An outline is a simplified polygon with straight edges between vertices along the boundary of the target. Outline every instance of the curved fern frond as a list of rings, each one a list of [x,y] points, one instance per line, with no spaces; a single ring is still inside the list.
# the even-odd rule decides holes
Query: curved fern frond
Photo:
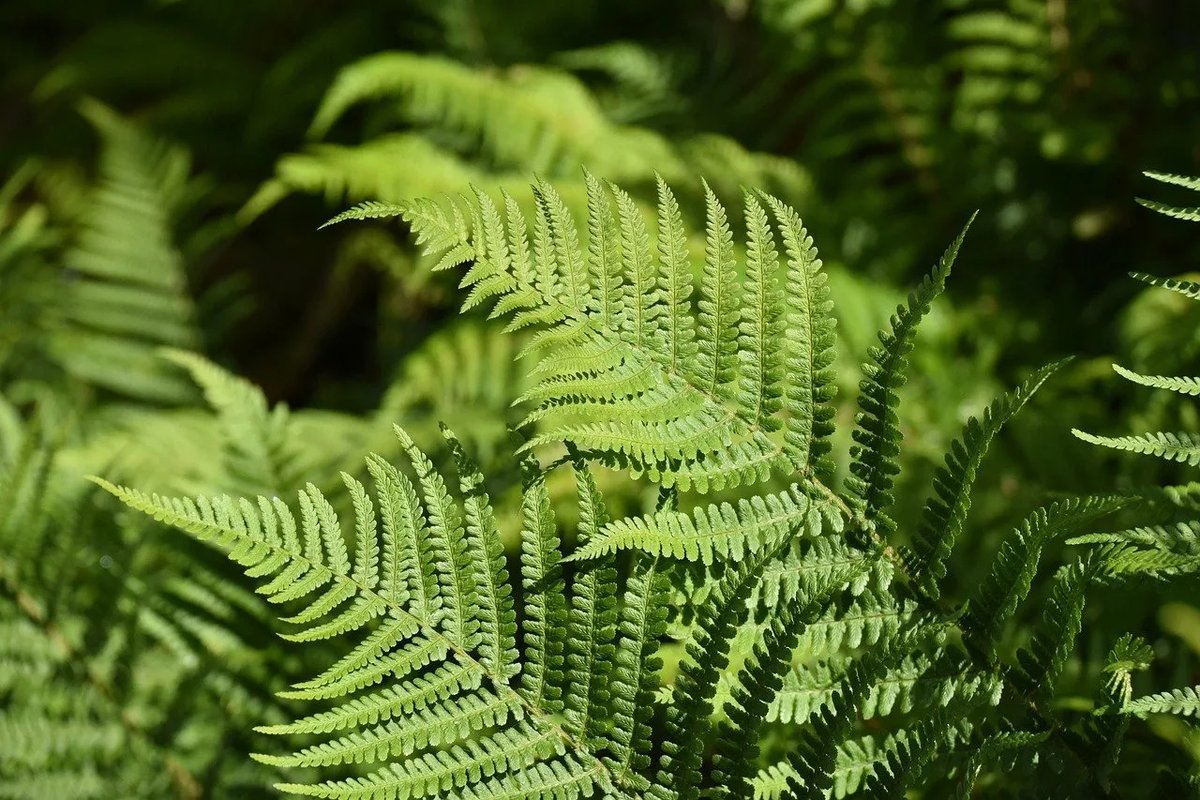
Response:
[[[1028,648],[1018,651],[1019,669],[1016,674],[1016,679],[1027,695],[1044,697],[1050,694],[1074,647],[1074,642],[1081,629],[1086,588],[1096,575],[1096,566],[1089,561],[1079,560],[1062,567],[1055,576],[1040,624],[1036,626]]]
[[[1195,396],[1200,395],[1200,378],[1191,377],[1157,376],[1143,375],[1127,369],[1115,363],[1112,368],[1121,376],[1130,381],[1147,387],[1165,389],[1189,396]]]
[[[1131,502],[1131,498],[1113,495],[1077,498],[1061,501],[1034,511],[1002,542],[987,576],[969,600],[962,618],[962,627],[968,644],[993,657],[999,645],[1005,626],[1028,595],[1039,564],[1042,552],[1047,543],[1089,521],[1117,510]]]
[[[1169,461],[1175,461],[1193,466],[1200,464],[1200,435],[1187,432],[1152,432],[1140,435],[1113,437],[1096,435],[1072,428],[1072,434],[1086,442],[1118,450],[1159,457]]]
[[[299,519],[280,499],[166,498],[94,480],[135,509],[224,547],[249,575],[263,582],[259,590],[272,602],[299,610],[284,618],[297,628],[287,637],[302,643],[353,632],[358,640],[336,664],[287,694],[298,699],[331,699],[336,705],[288,724],[263,726],[260,730],[273,735],[305,733],[320,740],[289,755],[256,757],[279,767],[310,767],[365,763],[373,769],[362,777],[283,785],[290,792],[321,797],[367,797],[434,786],[463,786],[485,771],[492,779],[472,785],[473,797],[584,797],[597,785],[612,793],[612,772],[598,754],[612,745],[574,699],[577,689],[568,690],[568,726],[555,717],[561,702],[554,686],[590,684],[593,703],[606,704],[609,669],[603,644],[612,647],[611,603],[594,599],[612,590],[609,578],[578,576],[567,631],[556,630],[566,613],[559,600],[550,601],[557,572],[543,488],[533,479],[526,508],[527,542],[524,576],[531,593],[526,657],[540,660],[519,682],[514,611],[494,518],[477,470],[447,432],[458,466],[463,499],[455,502],[426,456],[398,429],[417,483],[377,456],[367,462],[376,486],[375,501],[355,479],[345,476],[356,523],[351,548],[332,506],[313,486],[299,493]],[[586,485],[594,520],[603,520],[594,488]],[[569,645],[565,666],[552,655],[565,638]],[[493,747],[484,747],[479,737],[490,737]]]

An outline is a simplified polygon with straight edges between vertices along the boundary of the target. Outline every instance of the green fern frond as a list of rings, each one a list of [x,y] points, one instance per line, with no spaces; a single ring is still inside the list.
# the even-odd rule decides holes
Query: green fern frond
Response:
[[[847,485],[858,511],[887,531],[894,526],[886,514],[891,502],[891,488],[899,468],[896,464],[901,437],[896,416],[898,401],[897,389],[906,379],[907,354],[911,351],[918,325],[930,308],[934,299],[941,293],[974,215],[946,251],[933,270],[910,295],[906,303],[898,307],[889,324],[879,335],[879,345],[871,348],[869,362],[864,365],[864,379],[860,385],[859,412]]]
[[[751,247],[746,286],[736,286],[725,208],[708,192],[706,264],[695,313],[686,236],[678,203],[666,183],[660,180],[656,264],[643,214],[629,193],[611,185],[611,195],[586,174],[589,197],[588,244],[582,247],[560,195],[545,181],[535,186],[538,210],[534,218],[533,256],[540,278],[522,274],[508,261],[503,243],[522,240],[526,222],[509,212],[503,220],[486,194],[467,201],[479,223],[468,228],[457,210],[428,201],[415,202],[404,216],[440,267],[472,261],[463,281],[469,305],[495,297],[496,313],[512,314],[511,327],[539,326],[531,347],[539,351],[538,383],[521,398],[536,405],[528,419],[547,428],[527,446],[569,440],[590,458],[651,474],[658,482],[706,490],[757,482],[774,473],[792,471],[814,476],[824,473],[817,463],[827,453],[831,419],[833,322],[830,302],[817,255],[795,212],[774,198],[767,198],[788,256],[786,288],[778,289],[774,234],[757,198],[745,199]],[[769,339],[781,332],[788,344],[781,359],[770,352]],[[747,346],[741,358],[734,356],[735,334]],[[746,400],[735,413],[729,401]],[[786,425],[782,437],[771,433]]]
[[[288,409],[282,405],[270,408],[260,388],[230,373],[197,354],[181,350],[166,349],[160,352],[165,359],[185,369],[202,389],[206,400],[217,414],[223,442],[222,452],[226,460],[227,490],[240,495],[273,494],[299,485],[300,466],[290,435]]]
[[[1133,272],[1129,275],[1135,279],[1151,285],[1167,289],[1194,300],[1200,300],[1200,283],[1184,280],[1179,280],[1171,278],[1162,278],[1138,272]]]
[[[1141,198],[1136,198],[1139,204],[1154,211],[1176,219],[1194,222],[1200,221],[1200,206],[1194,207],[1184,207],[1165,204],[1160,202]],[[1200,178],[1180,175],[1154,172],[1144,172],[1146,176],[1164,184],[1180,186],[1195,191],[1200,191]]]
[[[1072,433],[1078,438],[1086,442],[1118,450],[1159,457],[1169,461],[1175,461],[1193,466],[1200,464],[1200,435],[1187,432],[1152,432],[1140,435],[1113,437],[1092,434],[1073,428]]]
[[[1064,500],[1034,511],[1004,540],[996,554],[988,574],[968,602],[962,620],[962,627],[968,643],[985,653],[994,656],[1005,627],[1029,593],[1044,547],[1051,541],[1100,516],[1108,514],[1130,503],[1130,498],[1119,496],[1094,496]]]
[[[998,704],[1003,686],[1000,677],[990,670],[972,669],[969,664],[953,663],[936,664],[926,656],[905,658],[900,664],[872,683],[857,709],[861,719],[866,720],[911,712],[916,708],[924,713],[932,709],[973,703]],[[846,667],[841,658],[832,661],[798,668],[788,673],[782,687],[771,702],[768,718],[786,723],[801,722],[829,703]]]
[[[257,756],[262,762],[282,767],[308,767],[358,763],[374,765],[365,777],[286,786],[291,791],[322,797],[362,797],[401,786],[460,785],[486,767],[494,777],[471,788],[476,796],[560,797],[612,786],[612,772],[597,756],[606,741],[596,719],[607,708],[616,610],[611,578],[577,576],[567,631],[553,630],[566,610],[535,590],[530,602],[541,609],[542,625],[526,629],[527,658],[547,655],[565,637],[568,727],[561,726],[553,712],[562,706],[548,687],[560,680],[554,658],[547,658],[517,685],[516,627],[495,522],[478,473],[452,438],[464,498],[456,503],[425,455],[398,429],[416,477],[416,484],[378,457],[367,462],[376,484],[375,502],[358,482],[346,477],[356,523],[351,548],[330,504],[313,486],[299,493],[299,519],[281,500],[261,497],[255,503],[226,497],[172,499],[95,481],[132,507],[221,546],[252,576],[264,582],[259,591],[273,602],[300,609],[286,618],[297,628],[287,638],[306,642],[354,632],[359,642],[327,670],[289,692],[290,697],[335,700],[336,706],[288,724],[263,726],[260,731],[277,735],[304,732],[322,739],[287,756]],[[544,497],[534,481],[526,511],[529,540],[524,576],[533,588],[555,575]],[[580,480],[590,511],[584,524],[592,530],[604,520],[599,497],[587,479]],[[500,750],[478,748],[476,735],[492,735]],[[431,748],[439,752],[435,763],[424,756]]]
[[[155,351],[161,346],[195,349],[200,341],[182,257],[172,240],[172,215],[178,212],[189,176],[190,162],[185,151],[155,139],[100,104],[88,102],[81,111],[98,132],[102,143],[98,181],[85,202],[78,239],[64,258],[64,266],[78,277],[68,288],[67,314],[70,324],[56,344],[57,354],[70,373],[106,389],[156,402],[178,403],[194,397],[187,380],[165,368]]]
[[[1123,713],[1143,717],[1153,714],[1170,714],[1180,716],[1195,716],[1200,717],[1200,687],[1187,687],[1144,697],[1131,701],[1122,709]]]
[[[1160,376],[1153,376],[1143,375],[1114,364],[1113,369],[1120,375],[1130,381],[1147,387],[1165,389],[1189,396],[1195,396],[1200,395],[1200,378],[1190,377]]]
[[[361,221],[373,219],[386,219],[399,217],[404,215],[407,207],[399,204],[379,201],[364,201],[331,218],[322,224],[319,228],[324,228],[347,221]]]
[[[929,630],[920,625],[906,631],[887,645],[873,650],[853,662],[832,691],[829,701],[817,709],[800,731],[796,748],[788,757],[789,768],[786,777],[787,788],[781,797],[821,797],[832,788],[838,754],[848,740],[853,729],[859,707],[869,696],[872,684],[888,673]]]
[[[662,742],[663,754],[657,776],[658,785],[652,788],[652,796],[661,800],[696,800],[699,796],[702,778],[701,769],[704,745],[710,726],[718,675],[729,665],[729,648],[737,627],[746,614],[746,603],[766,564],[775,554],[770,551],[761,551],[739,563],[714,589],[712,598],[703,607],[686,648],[686,655],[672,690]]]
[[[1079,560],[1062,567],[1055,576],[1040,624],[1036,626],[1028,648],[1018,651],[1019,668],[1016,679],[1027,695],[1045,697],[1050,695],[1074,648],[1075,639],[1081,630],[1086,589],[1097,573],[1095,565],[1087,561]]]
[[[943,466],[938,469],[933,478],[934,495],[927,501],[916,533],[910,571],[921,583],[922,589],[935,598],[940,596],[939,582],[946,576],[946,562],[962,530],[971,502],[971,493],[976,473],[992,440],[1000,430],[1028,401],[1041,385],[1053,375],[1065,362],[1057,362],[1042,368],[1015,390],[997,399],[985,411],[981,419],[970,418],[961,437],[951,444]]]
[[[769,495],[759,495],[739,501],[736,507],[728,503],[701,507],[691,514],[669,511],[618,520],[604,526],[572,555],[569,560],[587,560],[624,549],[638,549],[651,555],[701,562],[708,566],[718,561],[737,562],[753,553],[776,546],[787,537],[818,537],[821,531],[821,516],[816,507],[817,503],[794,487],[788,491]]]

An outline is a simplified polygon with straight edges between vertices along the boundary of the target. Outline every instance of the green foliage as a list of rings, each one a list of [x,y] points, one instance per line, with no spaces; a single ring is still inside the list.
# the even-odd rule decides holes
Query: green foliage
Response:
[[[914,786],[933,792],[962,791],[1024,754],[1021,786],[1038,787],[1045,753],[1084,795],[1108,787],[1120,744],[1091,734],[1107,719],[1055,710],[1092,588],[1137,574],[1108,551],[1066,561],[1049,583],[1038,621],[1013,634],[1008,623],[1027,608],[1039,561],[1053,539],[1135,502],[1124,495],[1068,499],[1034,512],[997,553],[990,576],[963,611],[945,603],[946,569],[968,512],[970,488],[991,439],[1060,365],[1044,368],[968,423],[946,460],[906,555],[897,550],[889,489],[904,439],[894,420],[906,357],[962,243],[962,235],[881,332],[866,367],[850,476],[844,489],[828,483],[833,306],[815,250],[796,212],[772,196],[746,193],[748,269],[737,278],[725,209],[708,194],[706,268],[693,302],[687,236],[673,191],[660,179],[656,249],[629,194],[588,176],[591,213],[582,239],[556,190],[539,181],[534,219],[485,195],[356,208],[338,219],[401,215],[444,268],[464,267],[467,308],[489,300],[528,341],[534,384],[524,393],[539,431],[523,445],[520,581],[510,580],[498,515],[479,471],[456,436],[443,431],[458,477],[458,500],[432,461],[399,426],[395,429],[411,473],[374,454],[366,459],[375,490],[342,473],[353,530],[343,528],[331,499],[311,483],[297,491],[298,515],[278,497],[170,497],[96,481],[135,510],[221,546],[280,608],[286,639],[329,653],[327,665],[282,694],[311,709],[291,723],[260,725],[258,731],[295,740],[291,754],[255,757],[282,770],[281,790],[321,797],[422,797],[442,789],[474,797],[621,797],[892,796]],[[1100,714],[1194,713],[1190,689],[1132,701],[1123,687],[1149,654],[1124,638],[1106,663],[1119,703]],[[662,487],[658,510],[614,518],[589,464],[622,466]],[[551,476],[570,468],[579,523],[571,540],[560,535],[546,487]],[[685,643],[679,665],[668,674],[661,659],[672,615]],[[704,495],[728,486],[755,487],[737,503],[711,502]],[[778,476],[792,483],[775,494],[756,486]],[[692,585],[691,599],[679,606],[670,592]],[[780,358],[767,358],[767,339],[783,342]],[[766,453],[761,472],[750,456]]]
[[[0,183],[0,797],[264,797],[411,797],[1184,797],[1200,787],[1200,732],[1195,725],[1197,520],[1195,377],[1200,338],[1198,241],[1170,218],[1195,222],[1197,179],[1151,171],[1155,199],[1128,204],[1143,164],[1195,173],[1197,10],[1189,4],[1067,3],[1054,0],[520,4],[450,0],[319,8],[266,2],[55,5],[14,0],[1,7]],[[1158,277],[1126,306],[1130,264]],[[150,515],[128,508],[80,477],[90,473]],[[313,221],[358,202],[333,220],[365,220],[318,231]],[[914,271],[953,242],[923,282]],[[1122,389],[1103,383],[1115,358]]]

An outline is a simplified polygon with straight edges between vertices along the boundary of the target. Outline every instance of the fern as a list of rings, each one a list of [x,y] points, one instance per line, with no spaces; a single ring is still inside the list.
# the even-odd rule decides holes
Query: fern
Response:
[[[966,525],[972,485],[991,441],[1059,365],[1045,367],[968,423],[937,475],[911,550],[899,549],[891,497],[902,439],[896,420],[898,393],[919,324],[946,283],[962,234],[889,321],[868,357],[846,488],[831,485],[833,307],[821,263],[796,211],[769,195],[745,194],[746,268],[740,278],[728,214],[711,189],[705,196],[705,264],[697,283],[682,206],[664,179],[658,180],[655,236],[632,195],[585,172],[588,220],[582,235],[561,195],[546,181],[534,183],[532,220],[510,197],[472,196],[352,208],[337,220],[402,216],[442,269],[462,268],[466,307],[486,305],[524,340],[530,375],[523,447],[519,591],[502,548],[504,522],[464,444],[444,433],[458,477],[456,494],[408,432],[395,429],[412,477],[378,455],[366,460],[375,491],[342,474],[353,533],[342,528],[332,497],[310,484],[297,493],[299,516],[278,497],[165,497],[96,480],[130,506],[220,546],[253,578],[291,627],[285,637],[314,649],[333,639],[331,665],[283,694],[316,709],[294,721],[259,727],[267,735],[300,737],[291,754],[256,757],[285,771],[284,791],[318,797],[452,796],[554,798],[595,796],[687,800],[705,797],[899,795],[912,786],[963,793],[1020,754],[1047,753],[1087,792],[1105,786],[1121,744],[1094,723],[1052,711],[1082,628],[1088,589],[1141,573],[1180,573],[1179,560],[1146,566],[1123,550],[1097,550],[1058,569],[1036,624],[1012,660],[1006,629],[1027,603],[1044,550],[1063,535],[1102,536],[1085,527],[1135,501],[1116,495],[1064,499],[1033,512],[1000,548],[992,570],[963,609],[946,604],[947,564]],[[624,468],[659,484],[657,510],[622,515],[601,490],[596,466]],[[562,535],[550,501],[550,477],[569,468],[574,477],[575,536]],[[735,500],[704,495],[738,486],[749,490]],[[1170,533],[1145,528],[1139,541],[1169,541]],[[557,456],[544,467],[533,452]]]
[[[486,797],[519,790],[532,794],[587,793],[592,786],[613,786],[613,773],[599,757],[605,739],[587,718],[608,702],[604,669],[594,655],[612,647],[613,623],[595,622],[609,613],[610,602],[596,597],[613,586],[590,577],[576,581],[571,616],[537,588],[553,571],[553,542],[546,543],[546,507],[534,483],[527,509],[526,583],[534,592],[529,618],[544,620],[525,642],[542,654],[519,684],[513,608],[489,503],[479,491],[479,474],[459,449],[458,458],[464,501],[455,503],[427,458],[398,430],[415,472],[416,483],[380,459],[369,461],[376,483],[376,502],[350,476],[345,477],[355,506],[354,553],[347,548],[331,505],[312,487],[300,493],[300,522],[282,502],[261,496],[255,504],[224,497],[191,501],[148,495],[100,482],[126,502],[163,520],[224,544],[249,573],[265,582],[260,591],[279,604],[305,599],[304,610],[287,618],[298,626],[291,640],[315,641],[347,632],[359,632],[360,642],[322,674],[297,685],[293,697],[336,700],[334,709],[263,730],[270,734],[325,733],[323,740],[287,756],[261,756],[265,762],[285,767],[369,763],[377,767],[368,777],[308,785],[284,784],[286,790],[315,796],[360,797],[417,786],[426,771],[392,760],[437,745],[464,744],[443,754],[441,784],[461,786],[481,769],[496,776],[475,791]],[[565,662],[556,662],[549,655],[549,637],[570,643]],[[565,726],[552,715],[569,687],[568,722]],[[482,752],[465,742],[495,728]],[[580,700],[587,685],[597,685],[594,700]],[[581,491],[595,503],[594,490],[584,481]],[[632,727],[623,746],[634,746]],[[655,582],[641,582],[644,592]],[[568,619],[568,631],[557,630]]]
[[[163,345],[193,349],[200,343],[181,255],[171,239],[171,217],[185,197],[190,161],[183,150],[156,140],[102,106],[90,102],[81,109],[103,138],[99,181],[85,204],[76,245],[64,256],[64,267],[77,277],[68,287],[67,326],[57,343],[56,352],[69,373],[107,389],[157,402],[180,402],[191,398],[190,386],[181,377],[164,369],[154,350]]]
[[[500,246],[514,222],[502,220],[495,202],[483,195],[475,201],[484,227],[470,232],[474,264],[464,280],[474,291],[498,296],[498,310],[514,314],[513,326],[550,323],[533,341],[541,351],[538,383],[523,396],[535,405],[534,417],[548,430],[533,443],[568,438],[589,453],[602,453],[610,464],[624,463],[669,485],[705,490],[756,483],[773,473],[794,469],[818,475],[830,418],[832,319],[815,250],[794,211],[772,199],[776,225],[770,226],[757,199],[746,197],[746,209],[761,267],[756,301],[747,312],[743,341],[750,360],[736,361],[722,319],[732,319],[734,297],[745,292],[731,285],[725,209],[710,193],[706,206],[711,242],[706,254],[706,279],[700,283],[698,321],[679,279],[680,259],[685,257],[673,192],[660,182],[659,264],[655,266],[642,220],[629,195],[616,188],[607,202],[594,187],[588,227],[592,232],[619,231],[620,274],[606,270],[607,292],[623,298],[617,315],[592,286],[585,299],[581,288],[559,296],[512,274]],[[561,272],[544,277],[567,286],[583,287],[582,266],[571,266],[578,236],[554,189],[542,183],[536,190],[544,199],[536,219],[545,233],[542,248]],[[444,265],[457,262],[462,254],[436,231],[453,230],[456,212],[419,202],[402,208],[419,239],[427,238]],[[784,361],[772,364],[767,354],[753,355],[779,323],[771,307],[789,307]],[[779,234],[789,254],[785,288],[773,288],[775,236]],[[728,410],[726,397],[757,407],[749,420]],[[698,349],[694,367],[686,356],[693,341]],[[788,428],[783,437],[769,433],[776,427]],[[614,405],[616,398],[630,396],[635,400]]]

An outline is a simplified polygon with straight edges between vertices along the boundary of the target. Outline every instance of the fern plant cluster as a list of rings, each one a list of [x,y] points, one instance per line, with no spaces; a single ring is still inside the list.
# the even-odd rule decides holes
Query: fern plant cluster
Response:
[[[1045,366],[968,423],[938,472],[918,527],[902,531],[888,513],[902,436],[896,426],[897,392],[920,321],[943,288],[967,232],[959,236],[881,332],[864,371],[847,477],[840,487],[831,478],[833,306],[815,247],[794,210],[769,194],[745,194],[746,264],[735,264],[729,211],[707,191],[705,271],[695,286],[687,269],[686,234],[673,191],[660,179],[654,241],[629,194],[588,174],[587,236],[580,236],[561,196],[545,181],[533,186],[538,212],[530,221],[513,200],[484,194],[399,205],[365,203],[335,220],[401,216],[443,269],[463,267],[467,307],[486,303],[515,330],[532,328],[533,383],[524,395],[539,431],[525,441],[519,559],[511,565],[482,473],[451,431],[444,432],[457,480],[446,477],[399,426],[404,468],[375,455],[365,461],[372,488],[343,472],[345,515],[314,484],[300,490],[294,509],[276,496],[168,496],[97,481],[132,508],[222,546],[290,625],[284,637],[336,655],[282,695],[308,707],[296,720],[257,727],[291,742],[290,753],[267,752],[255,758],[281,770],[280,790],[317,797],[789,797],[896,796],[912,788],[943,796],[1008,791],[1106,796],[1130,785],[1120,758],[1127,732],[1148,714],[1196,714],[1195,688],[1134,696],[1133,681],[1154,656],[1136,635],[1115,641],[1099,675],[1070,675],[1088,597],[1096,590],[1145,581],[1190,581],[1196,562],[1140,550],[1147,528],[1121,529],[1119,511],[1150,518],[1167,499],[1118,494],[1065,498],[1036,509],[1002,541],[985,580],[961,598],[945,589],[947,566],[969,512],[974,481],[991,439],[1061,365]],[[612,468],[628,470],[660,488],[656,511],[620,517],[610,515],[594,474]],[[1187,792],[1195,776],[1185,757],[1167,756],[1131,784],[1141,790]],[[548,476],[564,469],[575,475],[578,522],[570,537],[557,525],[546,487]],[[1033,592],[1044,552],[1071,533],[1091,547],[1054,568],[1041,597]],[[1091,685],[1087,705],[1063,703],[1064,690]],[[732,487],[743,490],[737,503],[714,498]]]
[[[1197,790],[1196,436],[1193,371],[1199,318],[1195,275],[1155,278],[1126,309],[1125,269],[1175,275],[1199,252],[1190,232],[1124,202],[1142,165],[1194,166],[1195,8],[1033,0],[518,4],[452,0],[325,9],[264,2],[50,5],[13,0],[0,10],[5,81],[0,147],[0,797],[504,797],[1188,797]],[[1196,179],[1153,172],[1163,194],[1196,190]],[[1192,205],[1142,201],[1173,218],[1195,221]],[[923,281],[912,270],[949,239],[953,242]],[[312,223],[356,202],[335,227]],[[953,299],[942,293],[959,260]]]

